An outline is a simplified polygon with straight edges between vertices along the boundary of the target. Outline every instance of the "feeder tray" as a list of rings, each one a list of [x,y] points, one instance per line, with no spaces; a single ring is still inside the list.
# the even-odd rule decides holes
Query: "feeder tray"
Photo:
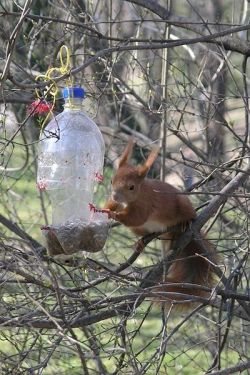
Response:
[[[42,228],[42,232],[45,238],[46,242],[46,247],[50,256],[62,254],[70,255],[80,251],[84,251],[92,253],[100,251],[104,247],[105,243],[108,233],[108,224],[101,222],[83,223],[85,222],[77,222],[71,223],[66,223],[62,225],[55,225],[47,226]]]

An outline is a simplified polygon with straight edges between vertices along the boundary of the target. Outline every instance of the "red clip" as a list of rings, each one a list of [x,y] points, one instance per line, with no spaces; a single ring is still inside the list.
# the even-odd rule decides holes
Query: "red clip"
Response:
[[[37,182],[37,188],[41,191],[45,191],[47,189],[47,185],[48,185],[46,181],[44,180],[39,180],[41,181]]]
[[[42,227],[39,229],[44,230],[50,231],[51,230],[50,226],[41,226]]]
[[[95,181],[100,182],[100,183],[103,182],[104,178],[104,176],[97,172],[95,172]]]
[[[95,206],[94,204],[90,203],[88,205],[91,212],[93,211],[94,212],[98,212],[98,211]]]

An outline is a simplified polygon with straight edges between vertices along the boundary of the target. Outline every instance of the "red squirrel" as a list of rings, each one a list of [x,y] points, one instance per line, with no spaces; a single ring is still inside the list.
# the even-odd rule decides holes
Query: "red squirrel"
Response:
[[[168,228],[180,224],[186,224],[192,221],[196,216],[196,212],[191,203],[187,195],[181,194],[181,192],[170,184],[155,179],[145,178],[148,172],[158,155],[159,149],[156,148],[151,151],[147,159],[142,165],[136,166],[129,165],[129,160],[132,154],[134,143],[133,139],[130,139],[118,162],[118,168],[112,180],[112,187],[111,198],[106,202],[104,211],[108,213],[109,217],[128,227],[131,231],[137,235],[143,236],[150,233],[159,232],[166,232]],[[188,283],[208,286],[212,286],[212,273],[211,266],[197,243],[193,239],[184,249],[179,257],[171,266],[164,283],[161,287],[156,289],[159,291],[170,292],[168,300],[182,300],[181,296],[176,299],[176,294],[171,297],[171,293],[181,293],[198,296],[203,296],[206,294],[196,287],[184,289],[180,283]],[[173,242],[181,233],[181,225],[180,231],[166,233],[162,238],[167,245],[171,246]],[[213,252],[213,248],[209,245],[209,249]],[[171,285],[167,285],[168,281]]]

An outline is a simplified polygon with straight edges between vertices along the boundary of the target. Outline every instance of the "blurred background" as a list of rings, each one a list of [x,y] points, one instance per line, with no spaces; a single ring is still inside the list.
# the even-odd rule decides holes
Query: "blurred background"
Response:
[[[2,0],[0,6],[0,229],[0,326],[0,368],[2,374],[188,374],[249,374],[250,307],[249,302],[249,184],[248,180],[249,148],[249,2],[245,0],[178,0],[55,0]],[[105,248],[99,253],[79,254],[67,263],[47,257],[40,227],[50,223],[51,207],[47,193],[36,188],[37,150],[41,128],[50,119],[30,114],[27,108],[37,98],[35,90],[48,101],[52,99],[43,81],[35,79],[52,67],[60,67],[59,51],[64,44],[71,50],[70,80],[87,91],[83,109],[98,125],[105,139],[106,150],[104,180],[97,192],[98,206],[102,206],[109,195],[111,178],[118,159],[129,138],[133,136],[136,142],[133,158],[135,165],[144,161],[153,145],[159,144],[162,148],[149,176],[169,182],[189,194],[198,214],[239,173],[247,173],[242,184],[237,185],[213,216],[209,217],[203,229],[220,254],[218,265],[225,278],[217,281],[218,294],[212,291],[210,300],[187,311],[170,306],[153,305],[147,294],[140,300],[143,291],[140,284],[148,271],[161,261],[161,246],[157,240],[151,242],[133,264],[120,273],[114,271],[133,254],[137,238],[124,227],[111,224]],[[55,102],[54,115],[63,110],[63,100],[59,90]],[[57,72],[54,77],[60,90],[68,81]]]

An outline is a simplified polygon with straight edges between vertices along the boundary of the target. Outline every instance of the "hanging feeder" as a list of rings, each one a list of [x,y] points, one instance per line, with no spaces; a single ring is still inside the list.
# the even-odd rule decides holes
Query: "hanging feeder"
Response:
[[[83,89],[79,87],[70,87],[63,90],[65,104],[63,112],[53,118],[42,132],[40,138],[38,154],[38,168],[37,185],[40,190],[48,192],[52,206],[52,225],[43,227],[42,231],[46,239],[47,248],[50,255],[65,254],[70,254],[80,251],[96,252],[102,249],[105,243],[108,233],[107,216],[100,213],[94,213],[90,208],[94,198],[94,193],[96,186],[102,179],[105,147],[102,135],[98,127],[83,111],[82,102],[85,94]]]

